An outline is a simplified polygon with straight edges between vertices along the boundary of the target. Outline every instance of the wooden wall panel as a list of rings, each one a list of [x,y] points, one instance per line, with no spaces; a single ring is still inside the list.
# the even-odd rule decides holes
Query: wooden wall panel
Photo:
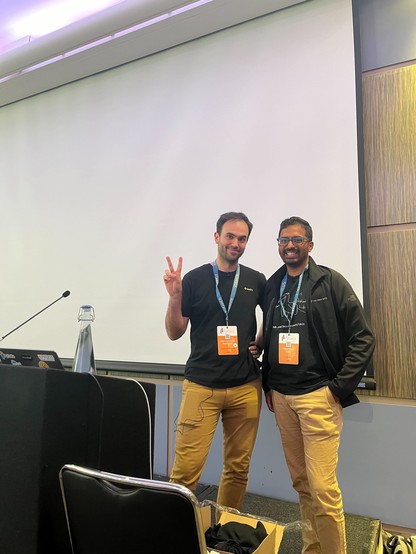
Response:
[[[367,196],[367,217],[369,226],[385,225],[416,222],[416,65],[409,65],[374,71],[363,75],[364,144],[366,190]]]
[[[415,288],[416,266],[416,64],[386,68],[363,74],[363,111],[365,180],[367,208],[369,280],[371,319],[377,338],[377,345],[374,356],[374,371],[378,390],[366,394],[402,399],[416,399],[416,297]]]
[[[377,346],[374,356],[374,367],[377,386],[376,395],[397,398],[416,399],[416,296],[415,292],[416,262],[416,225],[414,229],[390,230],[384,229],[378,232],[370,232],[368,237],[371,317],[372,325],[377,337]]]

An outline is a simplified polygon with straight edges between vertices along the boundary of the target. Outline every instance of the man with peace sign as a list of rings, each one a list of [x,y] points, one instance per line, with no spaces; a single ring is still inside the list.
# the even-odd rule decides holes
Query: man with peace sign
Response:
[[[191,353],[186,364],[181,403],[176,432],[175,460],[170,480],[184,485],[194,491],[203,470],[220,416],[223,424],[224,463],[217,501],[221,505],[239,509],[242,504],[247,484],[249,465],[257,433],[261,403],[261,383],[257,359],[261,352],[255,342],[257,328],[255,311],[258,304],[262,308],[265,280],[265,275],[238,263],[244,252],[252,229],[252,224],[244,213],[238,212],[229,212],[220,216],[214,236],[218,251],[215,261],[203,265],[187,273],[182,280],[182,257],[174,269],[171,259],[167,256],[168,268],[165,272],[164,279],[169,298],[165,323],[167,334],[171,340],[176,340],[183,336],[190,322]]]

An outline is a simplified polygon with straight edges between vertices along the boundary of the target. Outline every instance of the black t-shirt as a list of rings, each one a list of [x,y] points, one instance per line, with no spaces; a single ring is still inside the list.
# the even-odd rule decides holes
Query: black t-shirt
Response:
[[[306,312],[308,308],[305,299],[304,288],[309,275],[305,270],[299,295],[291,321],[290,333],[299,333],[299,365],[278,364],[278,345],[279,333],[289,333],[289,323],[285,311],[290,320],[294,299],[298,285],[299,277],[293,277],[287,276],[287,283],[282,296],[283,311],[279,299],[274,309],[273,318],[273,325],[269,350],[270,371],[268,377],[268,385],[273,389],[287,395],[304,394],[315,390],[327,384],[329,380],[317,345],[313,335],[309,331]],[[277,298],[280,298],[280,291],[277,291]]]
[[[266,280],[264,275],[240,264],[241,271],[236,295],[229,314],[229,326],[237,325],[239,355],[219,356],[217,346],[217,327],[225,324],[225,315],[217,299],[212,264],[206,264],[189,272],[183,279],[182,314],[190,318],[191,328],[191,353],[185,368],[185,377],[191,381],[213,388],[226,388],[240,385],[254,380],[259,373],[258,364],[248,351],[250,341],[255,340],[257,326],[255,313],[257,304],[262,308],[263,296]],[[227,273],[219,271],[219,290],[227,308],[236,272]]]

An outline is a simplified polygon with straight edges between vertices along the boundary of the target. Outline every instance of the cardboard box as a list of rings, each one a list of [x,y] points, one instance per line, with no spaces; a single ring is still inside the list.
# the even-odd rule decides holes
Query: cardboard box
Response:
[[[254,529],[257,525],[258,521],[261,521],[265,528],[268,535],[254,552],[253,554],[275,554],[278,552],[280,544],[282,540],[284,530],[284,526],[266,519],[258,518],[245,514],[239,514],[223,510],[218,522],[222,525],[231,521],[251,525]],[[201,508],[204,527],[205,531],[212,525],[212,506],[204,506]],[[213,552],[218,552],[221,554],[229,554],[229,553],[214,549]]]

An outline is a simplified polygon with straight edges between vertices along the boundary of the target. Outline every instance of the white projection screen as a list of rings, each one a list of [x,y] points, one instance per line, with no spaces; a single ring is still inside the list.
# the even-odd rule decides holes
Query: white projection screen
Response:
[[[189,336],[172,343],[166,337],[163,321],[168,297],[163,282],[166,255],[184,257],[184,272],[214,259],[216,252],[213,236],[218,215],[227,211],[245,211],[255,226],[242,262],[270,276],[280,264],[275,241],[281,219],[296,214],[310,221],[315,233],[314,260],[342,272],[362,297],[361,248],[357,150],[356,97],[351,0],[314,0],[259,18],[1,108],[0,112],[1,240],[0,337],[68,290],[72,293],[2,341],[4,347],[54,349],[63,358],[74,356],[78,333],[77,311],[82,304],[91,304],[97,313],[92,332],[96,359],[169,364],[184,364],[189,352]]]

